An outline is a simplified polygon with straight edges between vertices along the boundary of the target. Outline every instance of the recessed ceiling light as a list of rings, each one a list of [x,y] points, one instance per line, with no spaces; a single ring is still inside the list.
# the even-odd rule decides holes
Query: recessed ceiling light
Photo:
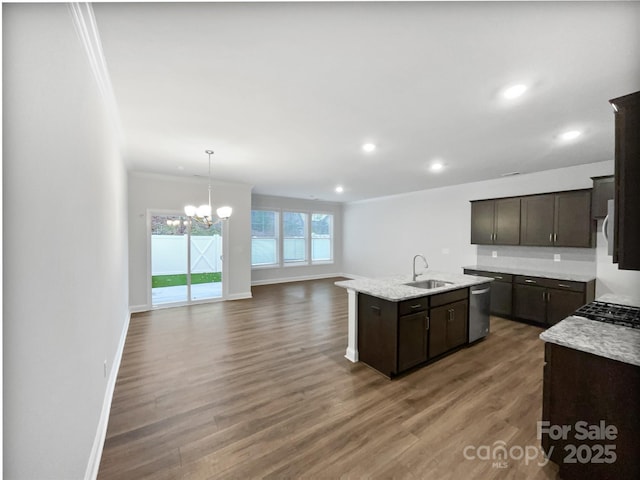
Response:
[[[438,161],[439,162],[436,162],[432,163],[430,167],[431,171],[438,172],[436,171],[441,171],[444,167],[443,163]]]
[[[563,133],[559,136],[561,139],[567,141],[575,139],[580,136],[583,132],[576,130],[571,130]]]
[[[502,94],[504,98],[509,100],[517,98],[521,96],[525,93],[528,88],[525,84],[517,84],[508,87],[504,90],[503,90]]]
[[[176,168],[180,171],[183,171],[184,169],[184,167],[183,166],[179,166]]]
[[[363,144],[362,148],[365,152],[369,153],[373,152],[376,148],[376,145],[372,143],[366,143],[364,144]]]
[[[342,186],[339,185],[335,187],[335,192],[338,193],[343,193],[344,189]]]

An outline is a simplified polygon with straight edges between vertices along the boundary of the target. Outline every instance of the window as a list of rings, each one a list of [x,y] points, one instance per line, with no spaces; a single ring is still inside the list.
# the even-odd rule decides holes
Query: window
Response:
[[[311,256],[312,262],[329,262],[333,260],[332,250],[333,244],[333,215],[321,213],[313,213],[311,217]]]
[[[333,263],[333,241],[334,215],[329,213],[280,211],[281,210],[252,210],[251,214],[252,236],[252,267],[275,267],[329,263]]]
[[[283,259],[284,263],[306,262],[307,258],[307,214],[299,212],[283,212]]]
[[[252,210],[251,215],[252,241],[252,250],[251,254],[252,262],[252,266],[278,265],[278,237],[279,233],[278,212],[274,211]]]

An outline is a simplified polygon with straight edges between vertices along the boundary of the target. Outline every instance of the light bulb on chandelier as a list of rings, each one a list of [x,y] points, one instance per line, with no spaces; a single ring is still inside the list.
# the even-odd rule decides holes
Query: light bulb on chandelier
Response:
[[[193,205],[188,205],[183,208],[186,216],[208,227],[222,220],[226,220],[232,215],[232,208],[229,206],[225,206],[219,207],[216,211],[219,220],[214,221],[212,217],[211,194],[212,189],[211,170],[211,156],[214,152],[211,150],[205,150],[205,153],[208,155],[209,165],[208,204],[204,204],[197,207]]]

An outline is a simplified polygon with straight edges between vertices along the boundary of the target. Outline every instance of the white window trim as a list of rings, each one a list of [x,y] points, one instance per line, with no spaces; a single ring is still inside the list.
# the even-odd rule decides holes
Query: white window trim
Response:
[[[278,213],[277,252],[277,262],[272,264],[254,265],[250,266],[252,270],[259,270],[289,268],[312,266],[331,265],[335,263],[334,245],[335,243],[335,223],[336,213],[331,211],[319,210],[300,209],[277,207],[252,207],[250,211],[266,211]],[[307,215],[305,246],[306,261],[291,261],[285,262],[284,255],[283,218],[285,212],[292,213],[303,213]],[[312,214],[319,214],[330,215],[332,219],[331,225],[330,260],[312,260]]]

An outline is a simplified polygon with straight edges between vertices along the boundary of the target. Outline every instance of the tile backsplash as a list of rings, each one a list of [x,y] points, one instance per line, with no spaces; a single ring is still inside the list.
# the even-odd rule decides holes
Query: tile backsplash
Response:
[[[537,270],[547,272],[570,273],[584,275],[591,275],[596,276],[597,264],[596,248],[566,248],[544,247],[504,246],[497,246],[477,245],[477,265],[496,267],[523,268],[529,270]],[[560,261],[554,261],[554,255],[560,255]],[[497,256],[492,256],[495,251]]]

